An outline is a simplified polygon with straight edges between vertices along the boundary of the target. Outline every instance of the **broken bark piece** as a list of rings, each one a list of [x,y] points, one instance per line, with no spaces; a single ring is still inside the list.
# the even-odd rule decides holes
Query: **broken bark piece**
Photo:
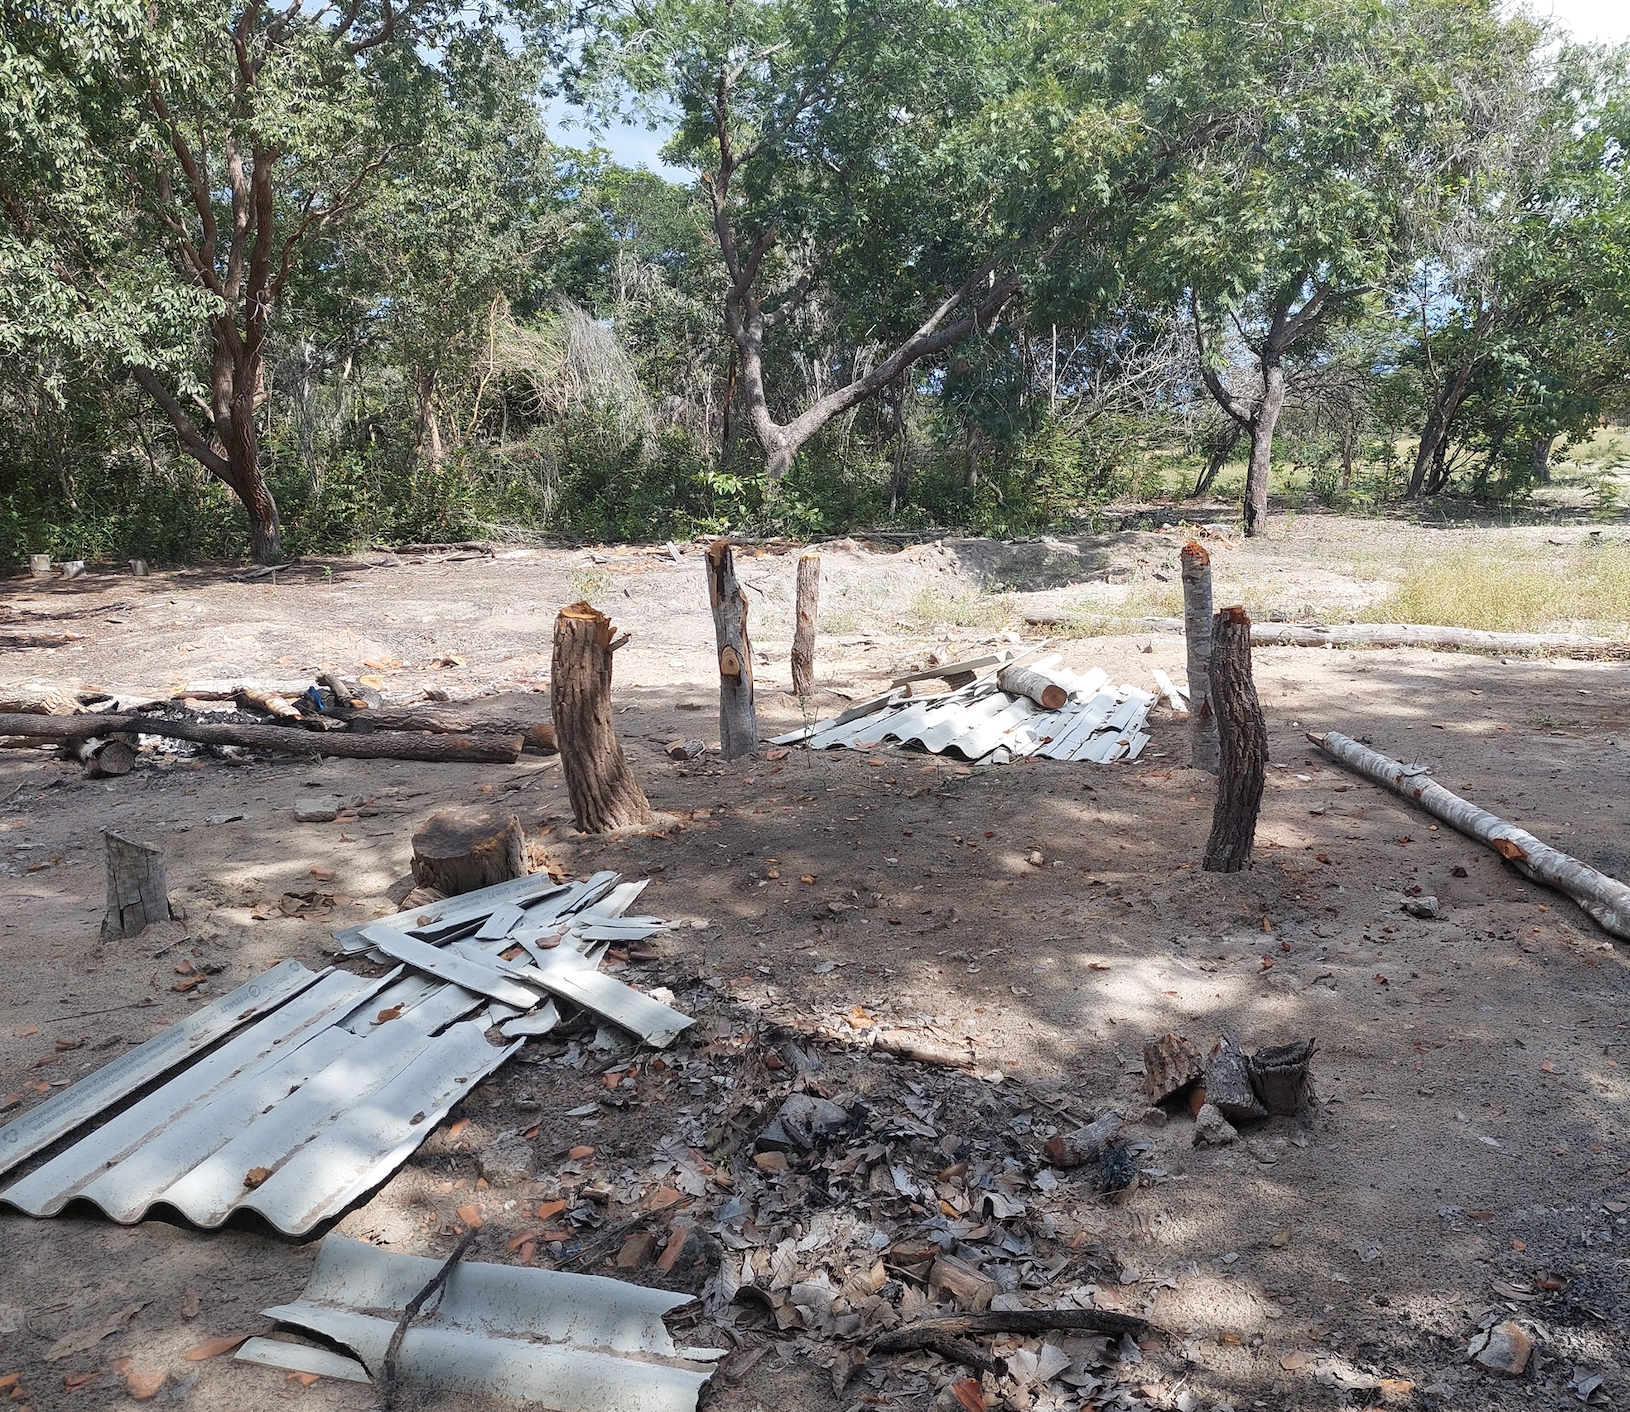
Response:
[[[1514,1321],[1507,1320],[1475,1335],[1470,1342],[1468,1354],[1472,1362],[1489,1372],[1501,1377],[1514,1378],[1522,1376],[1533,1350],[1533,1341],[1524,1329]]]
[[[555,623],[551,681],[552,716],[577,827],[585,833],[600,833],[614,829],[651,823],[654,818],[647,798],[634,777],[613,726],[611,700],[614,628],[607,617],[583,601],[562,609]]]
[[[1104,1114],[1089,1124],[1068,1135],[1060,1134],[1048,1139],[1044,1147],[1044,1153],[1048,1161],[1056,1167],[1068,1169],[1079,1167],[1096,1160],[1120,1131],[1122,1124],[1120,1116],[1113,1111]]]
[[[1353,770],[1411,800],[1462,833],[1485,844],[1529,878],[1565,893],[1610,934],[1630,941],[1630,886],[1542,842],[1536,837],[1474,805],[1432,781],[1423,766],[1402,764],[1335,732],[1320,734],[1309,732],[1307,738],[1320,749]]]
[[[758,743],[751,644],[747,627],[748,606],[745,594],[736,577],[730,540],[721,538],[709,545],[706,556],[709,597],[715,627],[720,683],[720,751],[726,761],[757,750]]]
[[[41,691],[33,691],[17,688],[7,688],[22,694],[8,696],[0,695],[0,714],[20,714],[66,716],[81,714],[82,709],[77,698],[72,692],[58,688],[51,688]]]
[[[928,1290],[931,1300],[949,1294],[960,1308],[977,1311],[987,1310],[992,1299],[1000,1291],[1000,1287],[976,1266],[952,1256],[942,1255],[933,1262],[928,1279]]]
[[[1311,1059],[1315,1051],[1315,1039],[1259,1049],[1250,1059],[1250,1075],[1255,1093],[1271,1115],[1289,1115],[1302,1111],[1313,1099]]]
[[[794,695],[805,697],[814,694],[817,609],[820,577],[820,557],[817,551],[807,551],[799,559],[796,580],[795,628],[791,652],[791,674]]]
[[[444,897],[453,896],[527,876],[525,840],[518,817],[506,808],[477,806],[439,810],[413,834],[412,872],[418,885],[438,890]]]
[[[1237,1130],[1232,1126],[1215,1105],[1208,1102],[1202,1105],[1195,1116],[1195,1125],[1192,1141],[1193,1145],[1225,1146],[1233,1143],[1238,1137]]]
[[[679,738],[668,742],[664,748],[664,752],[669,759],[682,763],[698,758],[705,753],[706,748],[705,743],[700,740]]]
[[[1182,1036],[1174,1032],[1144,1044],[1143,1050],[1145,1092],[1152,1103],[1160,1103],[1177,1096],[1202,1077],[1204,1069],[1199,1048]]]
[[[1101,1153],[1095,1189],[1109,1201],[1116,1204],[1124,1204],[1139,1187],[1141,1176],[1137,1158],[1121,1143],[1110,1143]]]
[[[1249,1121],[1267,1116],[1269,1110],[1257,1097],[1252,1081],[1252,1064],[1250,1058],[1231,1036],[1224,1035],[1213,1048],[1205,1063],[1205,1082],[1207,1101],[1232,1122]]]
[[[976,1061],[970,1049],[906,1030],[891,1029],[876,1031],[871,1048],[919,1063],[938,1067],[971,1068]]]
[[[1252,674],[1249,616],[1242,606],[1232,606],[1214,615],[1209,694],[1218,724],[1220,768],[1212,826],[1203,861],[1203,870],[1211,872],[1239,872],[1250,865],[1268,758],[1267,733]]]
[[[970,1367],[989,1368],[992,1361],[980,1350],[961,1341],[970,1336],[997,1334],[1035,1335],[1052,1331],[1087,1332],[1138,1339],[1149,1333],[1149,1322],[1136,1316],[1102,1310],[1082,1310],[1073,1308],[1002,1311],[920,1319],[881,1336],[871,1347],[873,1355],[929,1348]],[[955,1352],[948,1351],[947,1345],[957,1348]]]
[[[787,1151],[793,1148],[808,1152],[822,1141],[838,1136],[850,1125],[851,1117],[845,1109],[829,1100],[805,1094],[793,1094],[785,1101],[775,1117],[761,1132],[755,1144],[755,1152]]]
[[[1025,666],[1014,665],[1002,668],[997,674],[997,683],[1000,689],[1012,695],[1023,696],[1047,710],[1059,710],[1068,702],[1069,694],[1067,689],[1044,673]]]
[[[103,830],[106,852],[107,908],[102,927],[103,940],[136,936],[149,924],[170,920],[164,858],[160,849],[109,830]]]
[[[287,719],[297,719],[301,713],[285,696],[268,691],[244,686],[237,694],[236,703],[241,709],[258,711],[264,714]]]

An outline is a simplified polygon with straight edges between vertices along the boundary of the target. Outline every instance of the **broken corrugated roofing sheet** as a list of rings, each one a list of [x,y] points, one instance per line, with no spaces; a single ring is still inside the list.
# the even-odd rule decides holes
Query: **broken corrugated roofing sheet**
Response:
[[[1030,755],[1101,763],[1136,759],[1149,740],[1143,728],[1155,696],[1135,686],[1110,684],[1106,673],[1097,667],[1081,675],[1057,666],[1056,655],[1034,664],[1071,693],[1066,705],[1051,712],[1024,698],[1002,691],[991,677],[938,696],[923,698],[885,698],[877,709],[859,717],[803,729],[776,738],[775,744],[805,743],[810,749],[872,749],[889,740],[918,745],[931,753],[955,753],[970,761],[1001,762]]]
[[[467,1261],[454,1267],[437,1302],[406,1331],[398,1360],[403,1382],[500,1395],[561,1412],[691,1412],[718,1350],[677,1350],[661,1316],[692,1298],[600,1277]],[[264,1310],[268,1317],[352,1349],[369,1373],[378,1376],[400,1313],[441,1268],[436,1259],[386,1253],[367,1243],[330,1234],[323,1242],[312,1276],[300,1301]],[[302,1345],[278,1344],[270,1354],[258,1346],[242,1356],[281,1367],[304,1368]]]
[[[551,993],[562,995],[664,1046],[692,1020],[596,969],[609,943],[603,932],[634,940],[666,925],[661,919],[621,917],[641,889],[606,872],[584,884],[533,886],[530,893],[509,884],[455,899],[461,906],[402,914],[362,928],[358,950],[380,942],[415,966],[371,980],[333,969],[315,973],[288,960],[0,1129],[0,1172],[45,1149],[171,1069],[181,1071],[0,1193],[0,1201],[33,1215],[50,1217],[80,1198],[127,1224],[162,1203],[201,1227],[216,1228],[239,1210],[254,1211],[284,1233],[303,1235],[385,1179],[472,1087],[502,1064],[529,1037],[545,1033],[559,1018]],[[534,905],[501,928],[484,926],[504,903],[521,899]],[[518,942],[526,954],[518,963],[502,959]],[[513,1034],[492,1027],[514,1022]]]

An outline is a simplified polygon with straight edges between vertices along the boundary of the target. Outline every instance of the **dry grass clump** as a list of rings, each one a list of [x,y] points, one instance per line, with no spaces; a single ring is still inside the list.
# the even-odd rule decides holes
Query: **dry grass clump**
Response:
[[[1451,626],[1497,631],[1577,631],[1606,636],[1623,636],[1630,631],[1630,548],[1618,543],[1584,544],[1565,548],[1489,548],[1469,545],[1446,552],[1409,571],[1392,594],[1358,615],[1366,621]]]

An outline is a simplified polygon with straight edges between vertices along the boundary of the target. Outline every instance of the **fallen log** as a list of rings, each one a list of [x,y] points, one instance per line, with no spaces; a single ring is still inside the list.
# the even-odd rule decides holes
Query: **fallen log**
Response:
[[[947,1342],[985,1334],[1039,1334],[1055,1330],[1089,1332],[1119,1337],[1130,1334],[1136,1340],[1148,1332],[1149,1322],[1136,1316],[1105,1310],[1058,1309],[994,1311],[919,1320],[881,1336],[872,1346],[872,1354],[912,1351],[925,1348],[942,1349]],[[981,1356],[982,1361],[968,1366],[990,1366]],[[969,1361],[958,1352],[957,1361]]]
[[[20,714],[64,716],[78,714],[82,709],[75,695],[71,692],[58,688],[51,688],[41,691],[32,691],[26,688],[12,688],[21,694],[0,697],[0,714]]]
[[[389,709],[347,711],[343,709],[335,713],[349,722],[353,730],[396,731],[440,735],[491,734],[522,737],[525,750],[553,754],[557,748],[555,728],[549,720],[502,715],[484,716],[474,711],[408,707]]]
[[[1494,655],[1547,655],[1593,659],[1630,660],[1630,644],[1610,638],[1564,633],[1507,633],[1442,626],[1409,624],[1350,624],[1330,626],[1266,622],[1252,623],[1251,646],[1406,648],[1476,652]],[[1179,633],[1185,629],[1182,618],[1145,618],[1133,620],[1144,631]]]
[[[1028,667],[1012,665],[1002,668],[997,674],[997,684],[1002,691],[1027,698],[1048,711],[1061,709],[1068,701],[1069,693],[1064,687],[1044,673]]]
[[[1466,801],[1428,778],[1425,766],[1400,763],[1336,732],[1306,733],[1310,742],[1348,768],[1412,801],[1462,833],[1489,846],[1529,878],[1567,894],[1605,930],[1621,939],[1630,940],[1630,887],[1549,846],[1527,832]]]
[[[65,743],[63,750],[85,767],[85,776],[91,779],[127,775],[134,767],[136,756],[133,746],[121,738],[108,739],[92,736]]]
[[[139,714],[92,714],[70,717],[0,714],[0,735],[60,741],[120,733],[152,735],[201,743],[343,758],[412,760],[435,762],[516,763],[522,750],[521,737],[501,735],[425,735],[402,732],[349,733],[341,732],[314,733],[268,725],[207,724]]]

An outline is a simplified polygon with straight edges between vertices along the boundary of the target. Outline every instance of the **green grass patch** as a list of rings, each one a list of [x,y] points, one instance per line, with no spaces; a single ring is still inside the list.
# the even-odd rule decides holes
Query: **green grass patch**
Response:
[[[914,596],[908,616],[917,623],[931,627],[994,628],[1004,627],[1014,616],[1013,602],[1005,595],[982,594],[975,592],[948,593],[934,588],[923,588]]]

